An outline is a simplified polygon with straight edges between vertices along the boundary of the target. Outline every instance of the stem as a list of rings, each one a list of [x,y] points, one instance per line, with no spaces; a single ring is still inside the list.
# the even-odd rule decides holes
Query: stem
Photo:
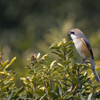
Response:
[[[63,100],[66,96],[67,95],[72,94],[68,91],[72,91],[73,85],[74,84],[71,84],[70,89],[67,90],[63,95]],[[69,92],[69,93],[68,94],[68,92]]]
[[[33,100],[35,100],[35,94],[36,96],[35,92],[36,86],[34,82],[33,93]]]
[[[47,91],[39,100],[42,100],[48,93]]]
[[[64,56],[64,61],[66,61],[66,49],[65,47]],[[63,75],[64,80],[66,77],[65,78],[66,70]],[[64,65],[66,69],[66,64],[64,64]]]
[[[95,92],[95,87],[93,87],[93,95],[92,100],[94,100]]]
[[[64,61],[66,61],[66,49],[64,52]]]
[[[47,86],[46,86],[44,74],[46,72],[43,72],[43,81],[44,79],[43,83],[44,81],[44,86],[46,90],[46,94],[45,93],[44,96],[45,98],[45,94],[46,96],[47,95],[48,100],[50,100],[49,95],[48,97],[48,93]],[[43,97],[42,95],[41,99]]]
[[[77,76],[78,88],[79,86],[79,65],[77,71],[78,71]]]

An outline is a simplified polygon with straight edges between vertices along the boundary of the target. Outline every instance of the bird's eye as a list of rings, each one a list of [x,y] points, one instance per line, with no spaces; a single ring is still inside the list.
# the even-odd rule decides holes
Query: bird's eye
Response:
[[[72,32],[69,33],[74,34],[76,33],[72,31]]]

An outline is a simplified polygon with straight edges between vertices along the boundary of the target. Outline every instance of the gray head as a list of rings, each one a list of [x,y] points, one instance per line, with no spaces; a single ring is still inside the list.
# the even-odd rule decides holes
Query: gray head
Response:
[[[69,37],[70,35],[72,39],[80,37],[85,38],[85,36],[81,30],[77,28],[73,28],[75,29],[71,29],[68,35]]]

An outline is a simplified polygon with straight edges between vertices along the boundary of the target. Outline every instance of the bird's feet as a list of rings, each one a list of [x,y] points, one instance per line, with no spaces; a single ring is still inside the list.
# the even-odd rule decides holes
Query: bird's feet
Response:
[[[87,58],[85,58],[79,63],[84,63]]]

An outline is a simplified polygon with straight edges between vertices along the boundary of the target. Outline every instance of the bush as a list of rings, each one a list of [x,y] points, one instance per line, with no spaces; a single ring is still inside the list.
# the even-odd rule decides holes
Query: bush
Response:
[[[56,60],[52,61],[51,64],[47,64],[50,62],[45,60],[48,55],[49,54],[47,54],[41,57],[40,53],[38,53],[37,57],[36,55],[32,55],[32,57],[28,59],[30,62],[30,64],[26,67],[29,71],[29,77],[24,77],[20,78],[23,82],[25,85],[19,89],[14,86],[15,83],[13,81],[17,74],[14,74],[16,73],[10,71],[6,71],[6,70],[12,63],[15,59],[14,57],[11,62],[7,65],[6,66],[7,61],[3,63],[2,64],[2,59],[0,59],[0,88],[1,100],[7,98],[7,100],[15,99],[22,100],[22,99],[26,100],[30,99],[37,100],[92,100],[94,99],[99,100],[100,98],[100,83],[96,82],[95,78],[90,65],[88,61],[84,64],[78,63],[71,59],[73,55],[73,52],[74,46],[72,41],[67,42],[66,39],[63,39],[62,41],[54,43],[50,46],[50,48],[52,51],[52,53],[56,54]],[[98,63],[98,67],[100,68],[99,61]]]

